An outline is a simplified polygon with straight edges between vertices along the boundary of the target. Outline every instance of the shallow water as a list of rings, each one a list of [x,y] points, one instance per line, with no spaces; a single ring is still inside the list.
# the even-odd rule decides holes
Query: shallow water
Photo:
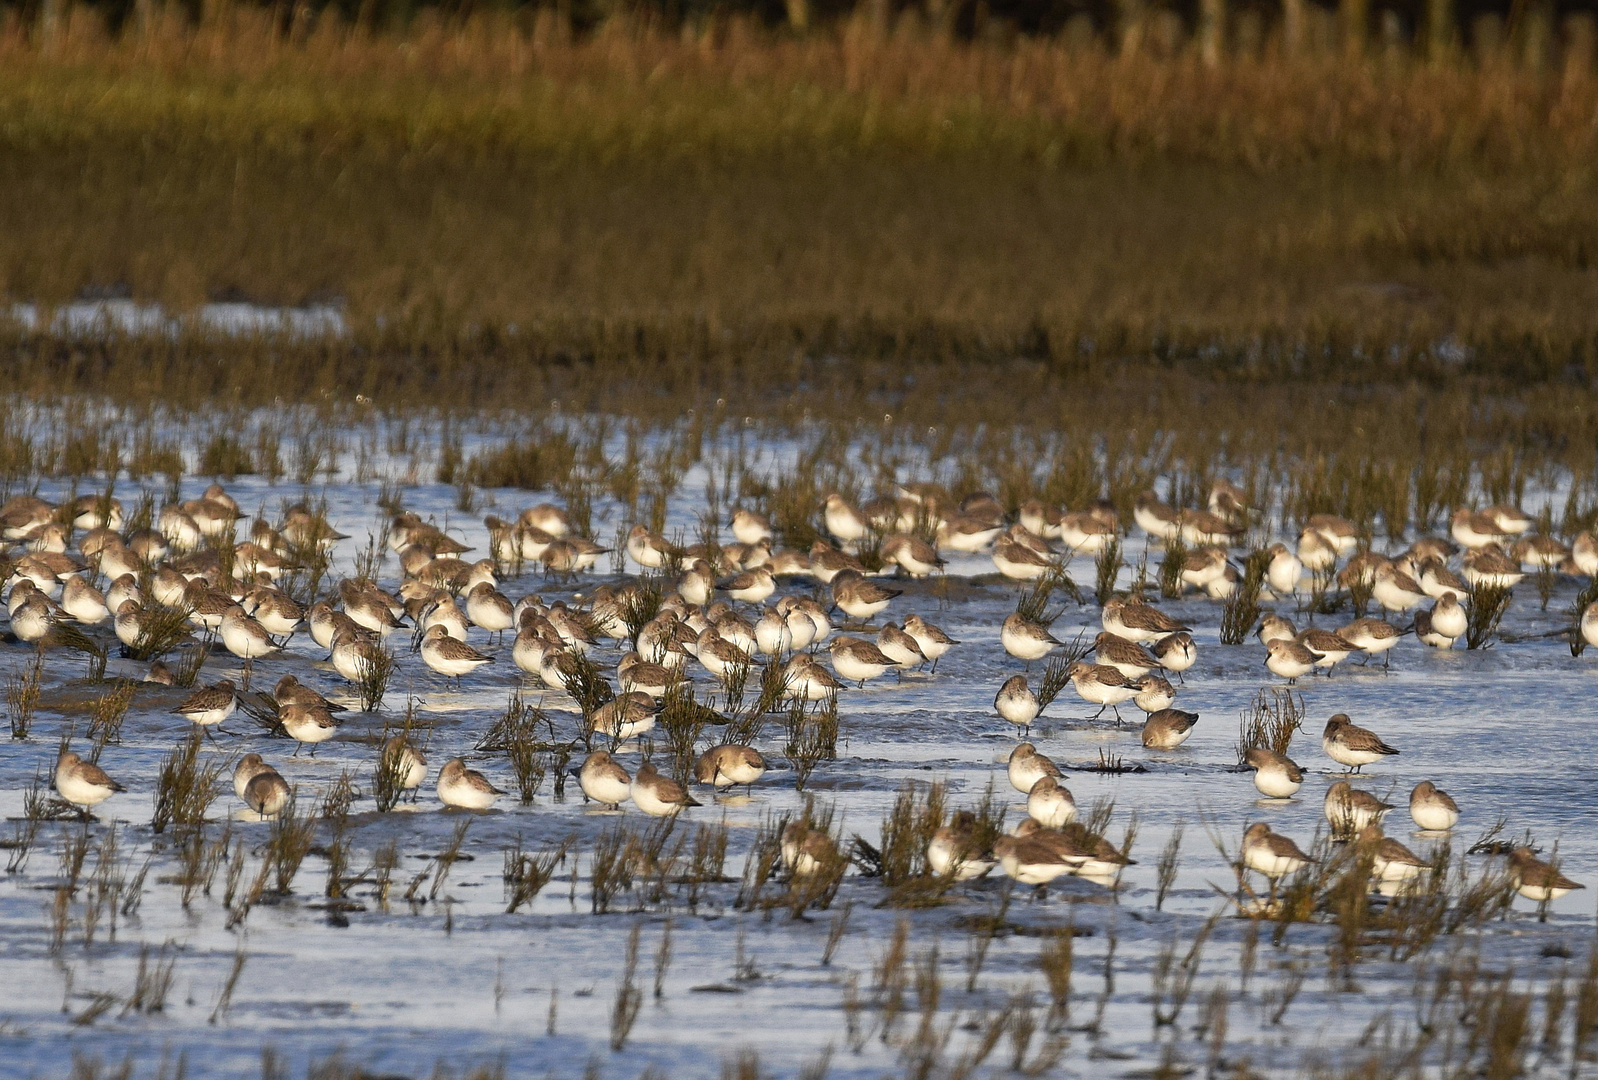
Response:
[[[1305,845],[1325,824],[1320,802],[1336,766],[1318,748],[1325,717],[1344,711],[1403,751],[1355,783],[1400,804],[1387,831],[1424,855],[1436,840],[1413,834],[1403,807],[1415,782],[1432,778],[1462,805],[1456,853],[1502,815],[1510,837],[1528,832],[1578,881],[1597,882],[1598,741],[1591,707],[1598,653],[1573,660],[1563,640],[1534,636],[1561,627],[1579,583],[1565,580],[1544,613],[1528,580],[1503,624],[1508,640],[1486,651],[1438,652],[1406,637],[1387,668],[1340,664],[1334,677],[1301,680],[1308,717],[1290,752],[1311,774],[1298,800],[1262,804],[1237,762],[1238,716],[1269,676],[1258,644],[1219,646],[1220,605],[1195,598],[1163,605],[1196,628],[1201,653],[1175,703],[1202,716],[1192,738],[1176,752],[1143,751],[1129,704],[1126,725],[1092,720],[1068,687],[1032,731],[1033,742],[1063,766],[1089,769],[1107,752],[1147,771],[1114,775],[1072,770],[1065,779],[1082,808],[1114,798],[1113,840],[1136,813],[1135,859],[1116,891],[1066,876],[1039,899],[1017,889],[1006,915],[1022,931],[995,938],[974,993],[967,993],[967,918],[997,909],[998,878],[959,887],[944,907],[904,912],[876,908],[884,888],[851,872],[831,910],[799,919],[732,910],[737,884],[709,886],[694,911],[679,900],[634,914],[591,915],[587,854],[618,818],[585,805],[573,782],[560,801],[548,777],[535,802],[472,816],[441,810],[431,787],[438,763],[468,752],[519,687],[573,733],[576,708],[518,672],[505,645],[471,639],[499,660],[454,690],[405,653],[385,701],[390,721],[413,698],[432,727],[429,780],[412,812],[379,815],[365,796],[351,817],[357,869],[387,840],[398,840],[403,860],[387,907],[356,886],[357,911],[330,911],[321,896],[326,862],[313,852],[284,901],[260,905],[230,930],[218,873],[213,895],[180,904],[173,837],[149,831],[157,769],[188,725],[168,712],[186,692],[145,686],[101,764],[130,790],[104,805],[90,835],[98,842],[113,822],[131,869],[152,860],[139,909],[85,943],[78,907],[60,950],[52,950],[50,908],[62,844],[82,826],[47,823],[24,869],[0,884],[0,945],[11,990],[0,995],[0,1075],[66,1075],[71,1053],[137,1061],[138,1075],[153,1075],[163,1055],[187,1054],[191,1075],[256,1076],[263,1045],[301,1067],[338,1050],[375,1073],[410,1076],[504,1060],[509,1074],[635,1076],[654,1066],[672,1077],[712,1074],[743,1048],[756,1051],[767,1073],[792,1076],[831,1045],[831,1075],[876,1077],[908,1068],[906,1046],[926,1045],[914,991],[887,1040],[871,984],[897,919],[909,919],[912,966],[936,948],[943,989],[929,1032],[949,1031],[951,1061],[976,1037],[966,1026],[1025,992],[1046,1008],[1039,933],[1076,928],[1072,1015],[1059,1034],[1060,1074],[1145,1076],[1163,1061],[1203,1066],[1208,1053],[1193,1031],[1206,997],[1221,983],[1232,1002],[1225,1060],[1271,1075],[1299,1074],[1310,1060],[1349,1061],[1371,1050],[1359,1037],[1385,1011],[1398,1032],[1415,1026],[1414,967],[1372,956],[1357,968],[1355,993],[1327,978],[1331,927],[1295,925],[1281,948],[1264,941],[1247,990],[1239,967],[1248,921],[1224,917],[1214,929],[1179,1024],[1156,1028],[1150,1017],[1154,966],[1174,939],[1179,957],[1233,890],[1233,873],[1206,834],[1211,829],[1234,850],[1247,823],[1261,819]],[[1017,736],[992,710],[994,690],[1020,666],[999,647],[998,626],[1017,599],[983,554],[950,562],[951,587],[911,584],[888,615],[921,614],[961,641],[932,674],[882,680],[843,693],[840,759],[818,766],[809,790],[836,809],[843,831],[873,840],[903,781],[947,780],[954,806],[976,804],[991,784],[1019,821],[1025,800],[1006,783],[1003,762]],[[1528,902],[1472,937],[1487,966],[1534,980],[1582,965],[1593,940],[1593,890],[1555,901],[1544,924]],[[367,789],[383,717],[350,712],[339,735],[310,758],[235,717],[207,757],[259,751],[306,795],[318,795],[346,769]],[[84,723],[81,657],[52,651],[33,737],[0,747],[0,815],[18,819],[29,780],[52,767],[63,726]],[[802,809],[774,719],[758,743],[775,767],[747,799],[710,800],[683,819],[729,825],[728,875],[736,879],[761,821]],[[501,851],[517,840],[534,852],[575,837],[579,851],[529,909],[504,914]],[[328,499],[330,522],[347,534],[335,568],[345,573],[379,519],[376,484],[355,484],[347,471],[309,494]],[[170,944],[176,958],[166,1009],[146,1015],[116,1005],[90,1018],[96,994],[130,995],[142,953]],[[303,634],[281,655],[255,664],[257,689],[289,672],[354,707],[358,702]],[[461,515],[453,486],[415,485],[404,503],[485,551],[481,514]],[[645,998],[624,1049],[610,1050],[610,1021],[632,925],[642,923],[636,978]],[[398,894],[468,819],[463,853],[434,902],[407,904]],[[244,820],[225,780],[211,833],[231,814],[253,875],[269,825]],[[1154,862],[1176,826],[1185,828],[1177,885],[1156,913]],[[303,489],[243,477],[228,487],[247,511],[300,498]],[[606,556],[599,575],[568,585],[527,573],[502,589],[568,598],[612,578]],[[1071,605],[1054,626],[1059,639],[1097,630],[1096,607]],[[704,474],[694,471],[668,525],[691,532]],[[844,999],[849,980],[858,980],[864,1039],[852,1050]],[[506,518],[543,495],[487,490],[480,495]],[[1279,1024],[1269,1021],[1295,965],[1306,980]],[[210,1021],[239,952],[248,956],[227,1012]],[[830,966],[820,962],[834,918],[848,905],[847,927]],[[201,679],[240,678],[240,664],[224,653],[209,660]],[[654,998],[655,962],[669,916],[671,960]],[[594,530],[603,543],[615,534],[615,507],[597,505]],[[502,757],[471,760],[506,789],[512,773]],[[18,669],[32,650],[0,646],[0,668]],[[1007,1037],[983,1070],[1002,1071],[1014,1055]],[[140,677],[144,666],[113,657],[108,674]],[[1023,1056],[1036,1063],[1046,1040],[1041,1029]],[[1136,529],[1126,556],[1135,565],[1144,545]],[[182,495],[197,495],[206,481],[186,480]],[[390,554],[384,583],[400,572]]]

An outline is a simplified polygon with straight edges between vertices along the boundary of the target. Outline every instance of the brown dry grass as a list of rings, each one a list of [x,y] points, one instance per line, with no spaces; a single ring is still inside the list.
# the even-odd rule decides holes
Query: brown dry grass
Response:
[[[1347,61],[1314,52],[1289,64],[1270,46],[1207,66],[1194,54],[1124,56],[1055,39],[966,44],[911,29],[884,35],[855,20],[797,40],[726,20],[696,35],[658,32],[618,19],[577,40],[548,17],[480,16],[447,26],[423,18],[403,35],[371,35],[325,20],[298,42],[276,37],[265,12],[230,8],[199,30],[172,20],[113,40],[80,8],[48,48],[15,29],[0,34],[0,298],[54,302],[106,288],[186,309],[215,296],[291,304],[336,296],[353,322],[357,343],[308,343],[287,352],[241,344],[249,363],[217,365],[215,343],[188,340],[93,347],[12,335],[8,368],[97,390],[138,374],[151,391],[244,397],[362,391],[392,402],[443,382],[488,400],[511,375],[592,360],[674,385],[704,381],[754,357],[781,382],[817,354],[963,362],[1025,355],[1072,373],[1143,355],[1260,377],[1373,366],[1437,378],[1456,370],[1434,354],[1444,337],[1479,349],[1477,366],[1544,377],[1592,363],[1598,329],[1589,266],[1598,245],[1598,195],[1590,164],[1598,123],[1598,83],[1578,61],[1538,72],[1493,54],[1480,62]]]

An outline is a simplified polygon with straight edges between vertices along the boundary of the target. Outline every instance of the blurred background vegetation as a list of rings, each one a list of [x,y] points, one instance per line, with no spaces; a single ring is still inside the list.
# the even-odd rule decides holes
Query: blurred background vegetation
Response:
[[[1196,5],[936,0],[918,5],[780,0],[502,6],[353,0],[341,4],[30,0],[0,9],[0,306],[126,296],[184,311],[211,300],[338,305],[350,330],[332,341],[84,340],[11,324],[0,331],[9,376],[16,386],[272,396],[449,385],[465,398],[494,397],[555,365],[620,366],[703,387],[753,376],[790,384],[843,357],[898,379],[920,364],[1031,363],[1078,375],[1134,362],[1247,379],[1588,381],[1598,370],[1597,94],[1592,9],[1528,0],[1508,4],[1197,0]]]

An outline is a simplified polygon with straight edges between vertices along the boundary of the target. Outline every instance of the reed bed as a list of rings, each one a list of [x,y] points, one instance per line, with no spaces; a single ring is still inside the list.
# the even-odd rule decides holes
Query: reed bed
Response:
[[[1288,378],[1349,371],[1434,377],[1464,369],[1554,377],[1592,365],[1596,321],[1585,273],[1598,242],[1590,161],[1598,87],[1577,26],[1553,35],[1561,55],[1528,65],[1507,47],[1426,59],[1236,42],[1221,57],[1060,37],[963,41],[907,24],[891,34],[855,18],[794,38],[733,17],[678,33],[620,17],[575,35],[555,14],[483,14],[376,34],[323,17],[308,34],[285,40],[271,12],[241,6],[197,28],[172,12],[110,31],[93,8],[50,5],[60,16],[50,40],[13,21],[0,30],[0,107],[8,117],[0,163],[0,298],[53,307],[77,296],[158,300],[180,315],[211,299],[336,306],[349,333],[267,342],[202,332],[101,338],[11,326],[0,349],[15,386],[225,399],[311,398],[330,391],[393,403],[442,385],[475,401],[534,400],[593,365],[656,385],[789,381],[794,368],[825,355],[935,363],[1039,361],[1051,368],[1101,370],[1133,357]],[[316,461],[213,432],[202,456],[212,471],[313,472]],[[479,456],[460,477],[473,485],[549,472],[560,458],[522,457],[509,447]]]

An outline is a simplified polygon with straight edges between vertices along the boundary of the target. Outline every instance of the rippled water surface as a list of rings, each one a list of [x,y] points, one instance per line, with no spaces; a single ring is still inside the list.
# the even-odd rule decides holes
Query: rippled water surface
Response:
[[[737,883],[707,886],[692,911],[680,894],[639,913],[591,914],[589,853],[617,819],[546,780],[535,802],[471,816],[440,809],[429,778],[417,806],[381,816],[366,795],[351,818],[357,869],[391,839],[403,855],[387,905],[357,884],[351,910],[331,910],[323,897],[325,833],[299,873],[291,896],[257,907],[230,929],[220,870],[211,893],[181,904],[174,837],[150,832],[157,769],[187,725],[169,712],[186,692],[146,685],[101,763],[130,790],[102,806],[90,840],[98,845],[113,826],[130,871],[150,862],[137,909],[86,936],[77,903],[62,944],[52,942],[52,908],[63,848],[82,826],[47,823],[23,869],[0,881],[0,1075],[67,1075],[73,1053],[117,1063],[130,1054],[140,1076],[185,1053],[190,1075],[259,1076],[262,1047],[271,1047],[299,1071],[336,1051],[380,1075],[415,1076],[503,1061],[509,1075],[711,1076],[746,1049],[767,1073],[792,1076],[831,1046],[831,1076],[877,1076],[911,1070],[917,1050],[946,1037],[945,1066],[970,1048],[984,1023],[1022,993],[1035,1000],[1038,1030],[1019,1055],[1060,1075],[1129,1076],[1208,1066],[1212,1054],[1195,1030],[1212,995],[1230,1002],[1223,1068],[1295,1076],[1312,1060],[1347,1061],[1416,1024],[1415,969],[1373,948],[1349,981],[1329,976],[1330,926],[1297,925],[1274,947],[1267,928],[1251,972],[1244,971],[1250,922],[1229,916],[1234,875],[1208,834],[1235,848],[1247,823],[1261,819],[1305,845],[1326,825],[1320,805],[1335,766],[1318,747],[1326,717],[1343,711],[1402,750],[1356,783],[1403,806],[1415,782],[1433,779],[1462,805],[1456,853],[1502,816],[1512,837],[1529,832],[1575,879],[1598,884],[1597,655],[1574,658],[1558,636],[1580,582],[1565,580],[1544,613],[1529,582],[1518,591],[1501,642],[1489,650],[1438,652],[1406,636],[1388,668],[1341,664],[1333,677],[1300,682],[1308,718],[1290,753],[1311,772],[1299,799],[1263,805],[1237,763],[1238,715],[1270,677],[1260,645],[1219,646],[1220,605],[1196,598],[1163,605],[1195,628],[1200,654],[1175,703],[1202,716],[1193,737],[1176,752],[1144,751],[1135,725],[1093,720],[1068,688],[1033,730],[1034,742],[1064,767],[1079,806],[1113,798],[1112,839],[1137,819],[1132,865],[1116,891],[1066,876],[1039,898],[1017,889],[971,992],[969,920],[999,910],[999,876],[956,888],[946,905],[912,912],[879,908],[885,889],[852,871],[831,908],[799,918],[734,910]],[[889,615],[920,614],[962,642],[932,673],[885,679],[843,693],[840,758],[819,765],[809,788],[854,833],[873,842],[902,782],[946,780],[953,805],[975,805],[992,784],[1015,822],[1026,813],[1002,766],[1017,737],[992,711],[996,687],[1020,666],[1001,650],[997,629],[1017,600],[985,555],[956,557],[947,584],[909,583]],[[382,715],[349,712],[340,734],[311,757],[235,718],[207,756],[259,751],[303,794],[319,795],[346,769],[368,790],[377,736],[411,698],[431,728],[431,762],[467,753],[519,687],[571,733],[578,719],[573,704],[518,673],[508,647],[473,635],[498,662],[452,689],[404,651]],[[1529,902],[1470,936],[1487,966],[1535,979],[1582,967],[1593,940],[1593,889],[1555,901],[1544,924]],[[32,738],[0,745],[0,814],[19,819],[29,781],[52,766],[63,727],[85,724],[81,657],[54,651]],[[802,809],[774,720],[759,742],[775,766],[748,797],[705,802],[683,821],[729,825],[728,876],[736,879],[761,821]],[[907,970],[935,966],[943,986],[927,1028],[913,977],[887,1039],[876,972],[900,918],[911,922]],[[506,915],[500,852],[517,841],[534,852],[571,839],[577,852],[530,908]],[[340,478],[311,490],[350,539],[336,553],[343,574],[380,520],[376,486]],[[1220,912],[1178,1023],[1156,1027],[1151,1004],[1155,965],[1174,940],[1178,962],[1215,912]],[[1050,1036],[1039,950],[1047,932],[1071,926],[1076,934],[1070,1015]],[[303,634],[282,655],[256,663],[257,686],[290,672],[354,708],[359,703]],[[404,491],[405,503],[484,552],[483,510],[461,514],[453,487],[423,484]],[[611,1050],[612,1014],[635,924],[642,1006],[622,1050]],[[469,817],[463,853],[435,897],[412,904],[399,895]],[[208,834],[230,825],[251,876],[270,826],[247,820],[226,784]],[[160,1013],[128,1008],[140,963],[158,964],[161,948],[172,961],[172,986]],[[504,582],[504,592],[570,598],[614,577],[605,556],[598,575],[567,584],[530,573]],[[242,478],[228,487],[246,510],[275,514],[303,489]],[[1178,878],[1161,911],[1155,911],[1155,862],[1176,827],[1184,830]],[[1069,606],[1054,627],[1060,639],[1098,630],[1095,606]],[[689,473],[670,525],[690,531],[703,476]],[[504,518],[545,496],[501,490],[479,493]],[[1402,808],[1389,819],[1389,833],[1423,854],[1438,840],[1413,834]],[[502,756],[476,755],[471,763],[509,789],[512,774]],[[1003,1074],[1017,1054],[1008,1034],[979,1071]],[[239,663],[223,653],[208,662],[201,679],[240,678]],[[17,643],[0,646],[2,669],[19,670],[32,650]],[[1142,769],[1113,776],[1090,770],[1107,753]],[[596,507],[596,534],[607,543],[615,531],[614,509]],[[112,655],[109,674],[142,677],[144,666]],[[655,997],[656,959],[669,926],[670,956]],[[830,964],[822,956],[842,910],[848,917]],[[244,965],[225,1012],[217,1007],[239,956]],[[1292,979],[1303,985],[1272,1024]],[[1135,529],[1127,559],[1136,564],[1144,541]],[[391,554],[383,583],[396,585],[398,566]]]

